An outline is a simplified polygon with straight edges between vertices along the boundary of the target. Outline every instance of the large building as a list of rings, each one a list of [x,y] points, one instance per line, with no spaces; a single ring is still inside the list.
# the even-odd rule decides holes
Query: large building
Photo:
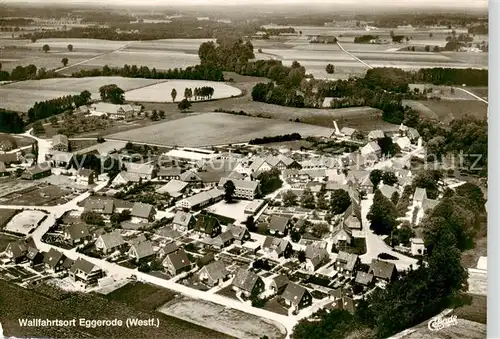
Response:
[[[235,179],[227,178],[227,177],[221,179],[219,183],[219,189],[224,190],[224,185],[227,181],[231,181],[234,183],[235,187],[234,197],[237,198],[250,200],[254,200],[258,193],[258,189],[259,181],[255,181]]]
[[[184,147],[186,148],[180,148],[171,150],[163,155],[163,158],[167,158],[169,160],[173,160],[187,162],[193,164],[199,164],[200,161],[209,161],[217,159],[221,156],[214,151],[206,149],[192,148]]]

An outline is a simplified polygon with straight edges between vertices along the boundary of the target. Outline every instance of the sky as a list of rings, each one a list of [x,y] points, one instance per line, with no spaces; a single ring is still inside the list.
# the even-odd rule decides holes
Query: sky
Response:
[[[337,4],[347,5],[351,4],[357,6],[380,6],[381,4],[386,6],[415,7],[429,6],[434,7],[462,7],[487,8],[488,4],[488,0],[398,0],[316,0],[312,1],[302,0],[227,0],[135,0],[21,0],[3,0],[4,3],[18,3],[23,2],[35,4],[52,3],[63,4],[80,3],[84,2],[88,4],[107,5],[111,4],[116,5],[137,5],[146,6],[155,5],[159,6],[172,5],[196,5],[231,4],[235,5],[242,4],[268,4],[270,3],[274,5],[283,3],[292,4]]]

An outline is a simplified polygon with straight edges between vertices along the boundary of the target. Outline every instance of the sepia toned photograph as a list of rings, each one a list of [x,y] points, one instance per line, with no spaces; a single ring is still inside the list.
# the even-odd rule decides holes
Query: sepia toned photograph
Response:
[[[488,1],[440,0],[315,0],[182,0],[4,0],[0,2],[0,339],[28,338],[323,339],[469,339],[499,338],[486,324],[493,301],[488,299],[488,202],[489,22]]]

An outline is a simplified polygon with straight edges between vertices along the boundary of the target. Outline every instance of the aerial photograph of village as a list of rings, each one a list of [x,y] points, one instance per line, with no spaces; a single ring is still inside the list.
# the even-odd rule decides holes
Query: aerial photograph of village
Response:
[[[488,1],[316,1],[225,1],[193,0],[27,1],[0,1],[0,338],[351,339],[486,339],[487,271],[488,112]]]

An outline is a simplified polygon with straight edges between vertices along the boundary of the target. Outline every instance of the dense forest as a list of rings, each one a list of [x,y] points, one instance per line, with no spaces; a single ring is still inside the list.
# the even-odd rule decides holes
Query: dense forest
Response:
[[[15,112],[10,111],[0,108],[0,132],[7,133],[22,133],[24,130],[24,123],[21,117]]]
[[[37,102],[33,107],[28,110],[28,121],[33,122],[53,116],[89,103],[91,97],[91,93],[87,91],[84,91],[77,95],[70,95],[54,99],[41,102]]]

